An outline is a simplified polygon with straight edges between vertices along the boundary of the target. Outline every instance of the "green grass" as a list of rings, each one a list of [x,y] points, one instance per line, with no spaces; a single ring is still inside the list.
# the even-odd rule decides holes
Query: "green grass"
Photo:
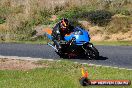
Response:
[[[93,44],[98,45],[106,45],[119,46],[132,46],[132,41],[91,41]]]
[[[7,70],[0,70],[0,88],[83,88],[79,83],[79,79],[81,76],[81,69],[82,65],[80,64],[76,64],[72,62],[64,60],[62,61],[58,61],[60,62],[54,61],[51,62],[47,61],[40,61],[35,63],[38,64],[43,64],[47,66],[49,67],[47,67],[39,68],[26,71]],[[118,69],[101,67],[97,67],[85,65],[85,69],[89,72],[89,78],[92,79],[125,79],[132,80],[132,71],[128,70],[122,70]],[[132,88],[132,86],[116,86],[116,88]],[[88,86],[90,87],[85,87],[88,88],[102,88],[102,86]],[[103,86],[103,88],[115,88],[115,86]]]
[[[132,46],[132,41],[91,41],[91,43],[93,43],[95,45],[103,45],[116,46]],[[39,40],[35,41],[0,41],[0,43],[12,43],[25,44],[47,44],[48,41],[44,40]]]
[[[21,44],[47,44],[47,41],[43,40],[31,41],[14,41],[10,40],[12,41],[0,41],[0,43],[8,43]]]

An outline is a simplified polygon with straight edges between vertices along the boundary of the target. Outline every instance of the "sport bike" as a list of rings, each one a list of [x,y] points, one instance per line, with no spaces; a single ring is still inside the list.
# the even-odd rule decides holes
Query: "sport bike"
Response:
[[[83,28],[76,26],[78,27],[76,27],[72,30],[74,31],[69,34],[66,34],[64,38],[64,40],[58,41],[59,45],[60,43],[61,49],[58,50],[56,46],[56,44],[52,43],[48,43],[48,45],[52,47],[60,57],[66,57],[70,58],[79,57],[84,57],[88,59],[98,59],[99,55],[99,53],[97,49],[96,49],[92,43],[90,43],[90,39],[89,32]],[[47,29],[46,31],[45,29],[45,33],[46,37],[52,41],[53,37],[51,35],[52,31],[51,29]]]

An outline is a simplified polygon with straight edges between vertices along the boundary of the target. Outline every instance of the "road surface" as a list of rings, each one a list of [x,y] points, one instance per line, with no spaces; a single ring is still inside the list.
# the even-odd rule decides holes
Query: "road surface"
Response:
[[[100,65],[111,66],[123,68],[127,68],[132,69],[132,46],[94,46],[99,50],[100,56],[101,57],[97,60],[86,60],[79,58],[81,59],[69,59],[75,62],[88,63]],[[42,45],[36,44],[38,45],[30,44],[17,44],[9,43],[11,44],[4,43],[0,43],[0,55],[3,56],[11,56],[28,57],[38,58],[55,59],[60,59],[58,55],[56,54],[52,48],[47,45]]]

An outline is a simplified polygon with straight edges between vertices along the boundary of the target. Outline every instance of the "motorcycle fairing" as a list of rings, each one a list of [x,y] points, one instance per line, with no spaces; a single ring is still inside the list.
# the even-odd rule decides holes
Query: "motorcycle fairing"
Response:
[[[66,36],[64,37],[65,41],[70,41],[73,37],[76,38],[75,41],[76,39],[75,44],[78,45],[82,45],[89,42],[90,40],[89,33],[85,30],[83,28],[77,27],[73,30],[75,31],[73,32],[68,36]],[[80,33],[78,34],[75,33],[78,32],[80,31]]]

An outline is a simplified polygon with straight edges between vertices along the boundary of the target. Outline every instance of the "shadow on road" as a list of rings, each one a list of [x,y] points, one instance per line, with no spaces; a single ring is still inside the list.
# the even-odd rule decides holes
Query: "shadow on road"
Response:
[[[99,56],[99,58],[95,59],[89,59],[85,57],[81,56],[77,57],[73,57],[71,58],[65,57],[62,59],[72,59],[85,60],[107,60],[108,58],[103,56]]]
[[[103,56],[99,56],[99,58],[95,60],[107,60],[108,58]]]

